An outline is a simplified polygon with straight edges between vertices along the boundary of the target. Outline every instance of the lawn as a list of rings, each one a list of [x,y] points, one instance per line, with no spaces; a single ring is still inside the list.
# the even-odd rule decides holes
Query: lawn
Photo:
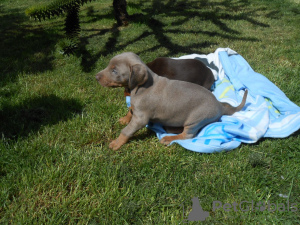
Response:
[[[243,144],[235,150],[212,154],[201,154],[189,151],[178,145],[164,146],[160,144],[154,133],[145,128],[137,132],[130,142],[117,151],[109,150],[108,143],[117,137],[123,127],[117,120],[127,112],[122,89],[103,88],[95,81],[95,74],[106,66],[113,56],[126,51],[136,52],[146,63],[160,56],[177,57],[193,53],[208,54],[220,47],[228,47],[236,51],[246,59],[255,71],[264,75],[274,83],[296,104],[300,106],[300,41],[300,6],[298,0],[191,0],[187,1],[127,0],[129,14],[133,16],[127,27],[116,27],[111,0],[94,1],[81,7],[80,16],[81,23],[80,46],[75,55],[68,56],[62,55],[57,44],[63,37],[64,17],[53,18],[42,22],[35,21],[25,16],[25,10],[36,3],[49,1],[27,0],[2,0],[0,4],[0,136],[0,224],[184,224],[192,208],[192,197],[198,197],[202,208],[210,214],[202,224],[300,224],[300,131],[285,139],[263,139],[254,144]],[[265,210],[254,210],[265,205]],[[195,225],[200,222],[188,222]]]

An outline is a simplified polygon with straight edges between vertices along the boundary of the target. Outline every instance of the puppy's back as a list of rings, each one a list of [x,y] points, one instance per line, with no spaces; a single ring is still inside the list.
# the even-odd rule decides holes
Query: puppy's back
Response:
[[[152,122],[158,122],[167,126],[184,126],[184,125],[209,118],[213,118],[213,120],[217,120],[222,114],[223,110],[222,105],[217,100],[213,94],[205,88],[193,83],[185,82],[186,81],[171,80],[164,77],[160,77],[156,75],[154,78],[154,85],[147,90],[147,95],[144,95],[145,100],[140,99],[139,103],[144,105],[144,107],[151,116]]]

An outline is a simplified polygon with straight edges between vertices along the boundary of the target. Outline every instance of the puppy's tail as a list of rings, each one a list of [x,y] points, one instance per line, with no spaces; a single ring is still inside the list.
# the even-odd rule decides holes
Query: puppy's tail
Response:
[[[244,95],[242,101],[240,105],[236,107],[234,107],[227,103],[223,103],[221,102],[222,106],[223,104],[223,108],[224,112],[223,115],[231,115],[235,113],[236,112],[240,111],[244,106],[246,102],[246,99],[248,94],[248,90],[246,89],[244,93]]]

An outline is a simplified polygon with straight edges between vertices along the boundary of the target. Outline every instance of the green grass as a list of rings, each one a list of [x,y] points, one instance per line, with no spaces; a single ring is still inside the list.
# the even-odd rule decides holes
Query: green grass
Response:
[[[116,153],[108,148],[109,142],[118,136],[123,126],[118,124],[118,118],[126,114],[126,109],[122,89],[105,89],[95,82],[95,74],[106,66],[108,62],[114,55],[127,51],[134,51],[146,62],[160,56],[176,57],[193,53],[207,54],[219,47],[230,47],[242,55],[258,73],[263,74],[283,90],[292,101],[300,105],[299,87],[300,61],[299,23],[300,19],[299,1],[235,0],[146,1],[128,0],[128,13],[133,16],[129,26],[117,28],[112,12],[112,1],[107,0],[90,2],[81,8],[81,45],[76,55],[67,57],[60,54],[57,43],[63,36],[63,16],[42,22],[31,20],[25,16],[25,9],[41,1],[34,0],[20,1],[2,0],[0,4],[0,119],[0,224],[183,224],[183,203],[186,217],[191,210],[191,197],[198,197],[204,210],[209,211],[210,215],[203,224],[300,224],[300,170],[299,131],[285,139],[264,139],[255,144],[249,145],[243,144],[233,151],[214,154],[200,154],[189,151],[177,145],[165,146],[160,144],[154,133],[144,128]],[[213,210],[213,201],[220,201],[224,204],[245,201],[280,203],[286,204],[287,200],[291,203],[297,203],[298,211],[273,211],[253,212]]]

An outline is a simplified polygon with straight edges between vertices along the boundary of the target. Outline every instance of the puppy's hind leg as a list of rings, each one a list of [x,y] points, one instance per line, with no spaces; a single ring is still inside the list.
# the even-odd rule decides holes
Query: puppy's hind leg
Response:
[[[214,116],[216,117],[207,118],[203,118],[199,121],[189,125],[184,126],[183,128],[183,132],[177,135],[173,136],[167,136],[163,137],[160,141],[161,143],[167,145],[171,143],[171,142],[175,140],[179,140],[190,139],[196,136],[196,135],[199,131],[201,129],[205,126],[210,123],[218,120],[218,116]]]
[[[190,127],[186,126],[185,128],[184,126],[183,132],[177,135],[173,136],[166,136],[161,139],[160,142],[161,143],[165,145],[167,145],[171,143],[172,141],[176,140],[180,140],[189,139],[194,137],[197,131],[195,132],[193,128],[194,127]]]

